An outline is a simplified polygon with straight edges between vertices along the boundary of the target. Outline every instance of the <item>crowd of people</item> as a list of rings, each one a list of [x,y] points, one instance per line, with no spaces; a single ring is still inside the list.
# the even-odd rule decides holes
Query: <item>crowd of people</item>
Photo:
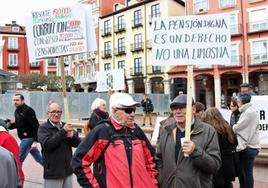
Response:
[[[23,95],[17,93],[13,98],[13,102],[16,108],[14,115],[14,120],[0,121],[0,187],[11,188],[22,188],[24,183],[24,177],[22,165],[29,152],[43,168],[44,188],[72,188],[72,177],[74,172],[81,187],[93,187],[108,188],[115,187],[152,188],[156,187],[165,188],[233,188],[232,182],[238,177],[241,188],[253,188],[254,184],[253,171],[253,163],[260,149],[258,126],[259,122],[257,113],[250,104],[252,93],[241,89],[241,93],[231,99],[230,109],[232,113],[229,121],[225,120],[219,109],[212,107],[205,108],[204,104],[192,100],[192,111],[190,140],[185,139],[187,95],[182,93],[174,98],[170,103],[171,116],[161,122],[157,147],[153,147],[141,127],[134,122],[136,107],[143,107],[143,127],[148,116],[150,127],[153,124],[151,114],[154,110],[152,100],[145,94],[141,102],[136,101],[127,93],[113,93],[109,100],[109,114],[105,100],[99,98],[95,99],[91,105],[92,113],[88,121],[84,126],[85,138],[79,138],[78,133],[69,122],[62,122],[62,107],[57,101],[50,101],[47,106],[47,121],[39,125],[35,112],[31,107],[25,104]],[[8,130],[16,128],[20,141],[19,146]],[[41,154],[37,147],[38,141],[41,146]],[[72,148],[76,148],[74,155]]]

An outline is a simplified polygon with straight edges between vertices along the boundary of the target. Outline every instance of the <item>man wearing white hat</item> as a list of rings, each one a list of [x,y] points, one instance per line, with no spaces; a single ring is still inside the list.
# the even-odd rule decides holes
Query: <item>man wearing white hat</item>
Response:
[[[153,160],[154,150],[142,130],[134,122],[136,106],[137,107],[141,106],[138,102],[134,101],[132,97],[125,93],[113,93],[110,98],[110,104],[111,116],[109,120],[100,122],[97,127],[93,129],[91,133],[87,135],[83,142],[78,147],[74,155],[72,163],[73,168],[79,183],[83,187],[101,187],[99,188],[122,187],[126,188],[135,187],[148,187],[153,188],[158,186],[156,178],[157,172],[155,163]],[[93,173],[90,168],[90,167],[93,162],[93,167],[94,175]]]

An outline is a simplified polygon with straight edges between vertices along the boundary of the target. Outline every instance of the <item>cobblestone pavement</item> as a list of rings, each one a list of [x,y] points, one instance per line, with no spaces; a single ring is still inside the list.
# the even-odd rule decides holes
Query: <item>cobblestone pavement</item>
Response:
[[[43,188],[43,181],[44,183],[43,176],[43,168],[36,162],[34,160],[31,155],[28,155],[23,165],[23,169],[25,176],[25,184],[24,188]],[[267,177],[268,171],[268,165],[266,166],[260,166],[256,165],[255,164],[254,169],[255,188],[267,188],[268,186],[268,175]],[[76,180],[76,176],[74,174],[73,179],[73,188],[80,188]],[[141,116],[137,116],[136,121],[140,126],[142,122],[142,118]],[[9,132],[19,141],[17,137],[16,131],[13,130]],[[238,178],[234,183],[234,188],[239,188]],[[155,122],[156,118],[154,116],[153,118],[153,122]]]

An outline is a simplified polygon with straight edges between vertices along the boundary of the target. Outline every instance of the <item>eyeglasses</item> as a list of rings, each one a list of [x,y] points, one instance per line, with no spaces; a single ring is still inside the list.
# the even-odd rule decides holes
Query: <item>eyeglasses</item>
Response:
[[[125,113],[130,114],[133,112],[135,113],[136,108],[118,108],[116,109],[123,110]]]
[[[54,115],[56,114],[61,115],[62,113],[62,111],[47,111],[50,113]]]

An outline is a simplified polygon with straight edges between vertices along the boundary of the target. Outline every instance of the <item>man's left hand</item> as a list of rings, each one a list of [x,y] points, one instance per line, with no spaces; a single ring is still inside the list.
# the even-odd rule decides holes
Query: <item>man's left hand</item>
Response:
[[[188,141],[184,141],[182,147],[183,154],[184,153],[190,155],[192,154],[195,148],[195,143],[190,140]]]

